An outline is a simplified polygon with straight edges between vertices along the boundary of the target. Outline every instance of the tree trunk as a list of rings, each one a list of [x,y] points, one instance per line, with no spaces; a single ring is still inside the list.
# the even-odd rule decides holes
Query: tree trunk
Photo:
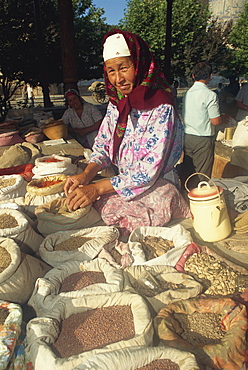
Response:
[[[78,80],[77,56],[76,53],[75,42],[73,16],[73,9],[71,0],[58,0],[59,21],[60,27],[61,48],[62,56],[63,79],[64,85],[64,92],[72,88],[78,90],[77,84]]]

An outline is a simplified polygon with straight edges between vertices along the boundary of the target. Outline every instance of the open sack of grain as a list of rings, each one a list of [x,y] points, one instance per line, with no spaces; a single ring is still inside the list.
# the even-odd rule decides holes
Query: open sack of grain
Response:
[[[132,257],[134,258],[134,265],[168,265],[174,267],[182,255],[188,245],[192,243],[192,238],[189,231],[179,224],[171,227],[154,227],[150,226],[137,228],[131,233],[128,241],[129,247],[132,253]]]
[[[48,272],[51,267],[44,262],[30,255],[22,253],[19,247],[14,240],[7,238],[0,238],[1,265],[0,276],[0,299],[15,303],[22,304],[27,302],[33,292],[37,278],[42,277]]]
[[[22,311],[21,307],[17,304],[11,303],[0,299],[0,362],[0,370],[10,369],[10,364],[14,359],[14,352],[19,336],[21,332],[22,316]],[[19,366],[14,368],[15,369],[24,370],[23,363],[20,359],[16,359],[15,364]]]
[[[143,299],[138,295],[125,292],[119,292],[115,293],[98,295],[97,299],[93,296],[87,296],[75,299],[63,298],[54,301],[51,297],[51,312],[45,317],[41,317],[33,319],[27,324],[27,343],[26,352],[27,360],[30,361],[36,370],[63,370],[70,370],[83,363],[95,354],[107,352],[128,347],[141,346],[151,346],[153,338],[153,327],[150,313]]]
[[[244,268],[230,261],[216,253],[206,246],[202,246],[196,251],[190,247],[185,251],[185,255],[178,262],[176,268],[190,275],[198,281],[200,282],[203,287],[203,294],[210,296],[225,296],[230,295],[234,296],[243,293],[247,287],[248,275],[248,271]]]
[[[18,210],[12,209],[0,209],[0,237],[4,237],[13,239],[19,246],[21,251],[28,254],[35,254],[38,250],[40,246],[44,239],[43,237],[36,232],[32,226],[32,224],[27,216],[22,212]]]
[[[142,296],[152,307],[157,314],[165,305],[176,301],[188,299],[196,296],[202,292],[202,285],[191,277],[189,275],[177,272],[173,267],[160,265],[156,266],[149,266],[139,265],[137,266],[132,266],[124,270],[125,284],[124,289],[133,292],[135,292]]]
[[[123,271],[116,269],[105,260],[97,258],[91,261],[80,262],[76,261],[66,262],[57,267],[52,269],[42,278],[37,279],[34,290],[28,304],[34,308],[37,316],[41,316],[46,311],[47,297],[49,295],[58,295],[62,297],[77,298],[87,295],[108,294],[110,293],[123,291]]]
[[[68,157],[61,156],[54,154],[53,155],[40,157],[35,160],[35,165],[33,169],[34,177],[35,178],[39,178],[45,176],[53,175],[58,174],[63,174],[67,176],[75,175],[77,172],[77,167],[76,165],[72,163],[72,159]]]
[[[211,368],[225,370],[239,370],[245,361],[246,345],[246,333],[248,326],[246,307],[237,303],[229,298],[197,298],[178,302],[168,305],[160,311],[154,320],[155,329],[163,345],[172,347],[192,352],[201,363]]]
[[[82,364],[76,367],[75,370],[87,370],[91,369],[112,370],[117,369],[117,363],[118,365],[118,369],[133,370],[152,370],[156,369],[177,370],[200,370],[198,366],[194,355],[190,353],[173,348],[162,346],[164,347],[147,347],[149,348],[139,347],[127,348],[105,353],[100,353],[91,357]]]
[[[54,267],[61,266],[61,262],[74,261],[82,261],[91,260],[95,258],[106,244],[113,243],[119,238],[119,232],[117,228],[109,226],[99,226],[97,227],[87,228],[80,230],[60,231],[46,236],[39,249],[39,253],[42,259],[52,266]]]
[[[26,188],[27,192],[25,196],[25,211],[30,218],[35,218],[35,208],[46,203],[50,202],[55,199],[59,199],[64,197],[64,185],[66,181],[67,177],[64,174],[58,175],[45,176],[41,178],[32,180],[28,183]]]
[[[15,198],[24,197],[26,193],[26,189],[27,183],[21,175],[17,174],[18,175],[12,174],[14,175],[8,175],[0,176],[0,200],[7,200]]]
[[[37,220],[37,227],[40,233],[45,236],[59,231],[74,230],[92,227],[101,220],[101,215],[91,204],[83,208],[80,208],[74,211],[69,210],[66,202],[66,198],[62,198],[60,199],[56,199],[44,204],[42,204],[35,209],[35,213]]]

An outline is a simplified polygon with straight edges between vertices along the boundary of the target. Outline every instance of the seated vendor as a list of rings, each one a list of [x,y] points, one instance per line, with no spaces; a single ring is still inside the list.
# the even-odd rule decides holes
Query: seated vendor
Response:
[[[171,220],[190,217],[190,211],[187,203],[179,192],[177,186],[178,177],[174,167],[182,154],[183,136],[183,127],[175,107],[175,101],[168,84],[164,76],[156,64],[147,44],[137,35],[119,30],[111,30],[104,38],[103,50],[105,83],[109,101],[106,113],[94,143],[93,150],[89,163],[83,173],[68,178],[64,188],[69,208],[73,210],[92,204],[100,213],[105,224],[119,226],[122,235],[127,235],[138,226],[163,226]],[[119,172],[114,177],[93,183],[91,181],[99,171],[113,163],[117,168]]]
[[[76,90],[72,89],[66,92],[65,97],[68,108],[64,113],[62,117],[63,122],[68,126],[68,130],[71,135],[80,143],[86,148],[92,148],[97,133],[102,121],[102,115],[96,106],[85,101],[79,94]]]

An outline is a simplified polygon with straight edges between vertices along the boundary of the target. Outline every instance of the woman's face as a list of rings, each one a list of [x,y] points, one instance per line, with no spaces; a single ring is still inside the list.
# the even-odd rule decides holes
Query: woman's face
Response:
[[[107,60],[105,63],[106,71],[110,82],[117,90],[121,92],[124,96],[130,94],[134,86],[135,78],[135,71],[130,57],[118,57]]]
[[[82,108],[82,103],[80,97],[76,95],[70,95],[67,99],[68,104],[70,108],[72,108],[77,109]]]

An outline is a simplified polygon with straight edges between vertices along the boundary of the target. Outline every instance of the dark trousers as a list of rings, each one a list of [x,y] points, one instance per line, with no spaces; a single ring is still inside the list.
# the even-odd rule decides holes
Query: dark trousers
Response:
[[[182,185],[183,188],[186,181],[190,175],[196,172],[199,172],[204,174],[211,178],[212,169],[214,160],[214,146],[215,142],[214,140],[214,136],[200,136],[185,134],[184,143],[184,158],[183,163],[179,165],[178,170]],[[199,176],[195,175],[188,181],[187,188],[190,184],[190,188],[198,186],[199,181],[209,181],[205,176]]]

